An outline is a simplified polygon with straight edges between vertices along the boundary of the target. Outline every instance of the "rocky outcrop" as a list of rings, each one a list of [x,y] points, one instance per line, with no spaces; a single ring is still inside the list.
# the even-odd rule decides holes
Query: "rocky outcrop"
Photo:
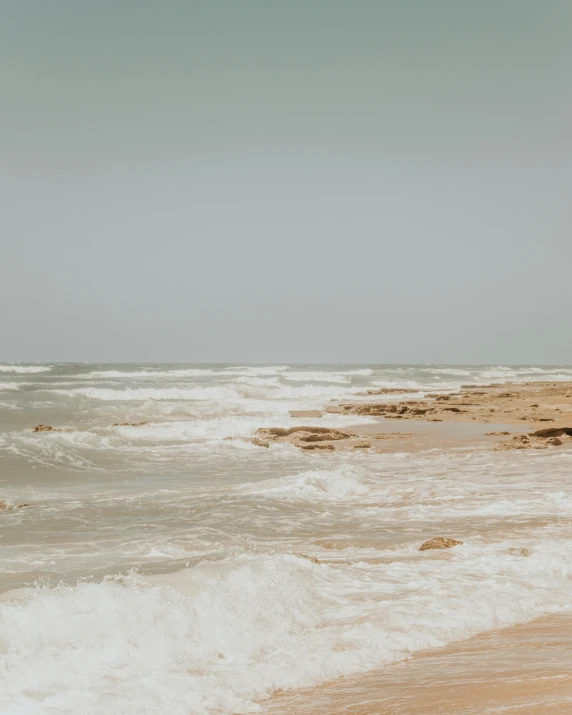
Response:
[[[64,432],[85,431],[79,428],[67,427],[54,427],[49,425],[39,424],[32,428],[32,432]]]
[[[286,428],[261,428],[257,430],[256,435],[263,438],[274,440],[290,437],[295,434],[297,438],[308,442],[330,440],[346,439],[350,437],[355,436],[353,432],[340,430],[326,427],[306,426]]]
[[[556,427],[552,428],[545,428],[537,430],[531,434],[536,437],[545,438],[557,438],[565,436],[572,437],[572,427]]]
[[[483,424],[492,423],[499,426],[496,431],[487,432],[487,436],[507,437],[494,447],[499,451],[558,447],[572,439],[572,427],[567,426],[572,422],[572,382],[534,382],[508,385],[467,386],[456,393],[429,393],[424,399],[404,399],[390,402],[374,399],[372,395],[388,395],[419,391],[411,388],[380,388],[361,393],[362,400],[349,400],[339,403],[332,402],[322,410],[292,410],[290,416],[298,418],[319,418],[325,413],[383,418],[387,420],[420,420],[426,422],[471,422]],[[382,432],[388,432],[387,425],[379,430],[369,425],[354,432],[347,430],[335,430],[325,427],[270,428],[260,430],[248,441],[258,446],[267,447],[276,442],[288,442],[306,451],[369,449],[376,451],[389,451],[397,448],[393,441],[403,438],[395,431],[388,437]],[[522,419],[539,428],[543,422],[551,422],[554,426],[537,429],[529,434],[515,434],[499,427],[506,425],[522,425]],[[383,448],[381,440],[389,439],[393,443]],[[362,396],[373,398],[365,401]],[[443,431],[446,440],[450,437]]]
[[[451,548],[457,545],[461,545],[464,543],[462,541],[447,537],[436,537],[425,542],[419,547],[419,551],[422,551],[438,549],[446,549]]]
[[[559,428],[550,428],[537,430],[529,434],[520,434],[516,435],[509,441],[499,443],[494,450],[498,451],[504,451],[528,449],[545,449],[560,446],[566,442],[572,442],[572,428],[565,427]]]
[[[0,501],[0,511],[9,511],[11,510],[24,508],[29,506],[31,505],[27,503],[23,503],[16,505],[11,505],[4,501]]]
[[[310,426],[299,426],[301,427],[281,428],[259,428],[253,437],[228,437],[229,440],[236,439],[248,442],[257,446],[268,448],[272,443],[289,443],[304,451],[324,451],[366,449],[371,447],[371,440],[348,430],[344,430],[326,427]]]
[[[332,413],[370,416],[388,419],[416,419],[426,421],[466,422],[473,421],[481,423],[518,424],[522,421],[536,423],[553,422],[551,436],[559,439],[570,436],[569,432],[572,428],[561,426],[564,420],[572,418],[572,383],[556,382],[532,382],[534,383],[511,384],[508,391],[506,385],[479,386],[479,389],[463,389],[457,393],[429,393],[423,399],[413,400],[404,399],[398,402],[368,401],[348,401],[328,406],[325,411]],[[370,390],[359,395],[391,394],[399,388],[382,388],[378,390]],[[536,434],[541,438],[546,435]]]
[[[260,428],[250,440],[253,444],[261,445],[279,442],[287,442],[305,451],[314,451],[319,450],[334,451],[334,443],[343,440],[349,440],[358,436],[354,432],[325,427],[300,426],[289,428]]]
[[[343,403],[334,407],[328,407],[326,412],[335,413],[339,413],[369,416],[382,416],[388,418],[419,418],[429,414],[433,414],[437,411],[426,402],[418,401],[409,401],[401,403]]]

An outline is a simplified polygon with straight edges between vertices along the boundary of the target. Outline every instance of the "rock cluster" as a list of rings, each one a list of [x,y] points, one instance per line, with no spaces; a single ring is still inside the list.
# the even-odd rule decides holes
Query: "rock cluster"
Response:
[[[149,422],[151,421],[141,421],[139,422],[135,422],[129,423],[131,422],[113,423],[112,426],[114,427],[121,426],[136,427],[143,426],[151,423]]]
[[[335,450],[334,443],[343,440],[351,440],[357,438],[363,443],[363,438],[359,438],[354,432],[325,427],[300,426],[289,428],[259,428],[252,439],[247,440],[259,446],[268,447],[270,443],[287,442],[303,450],[308,451],[322,450],[331,451]]]
[[[431,415],[436,414],[438,410],[425,401],[406,401],[399,403],[343,403],[339,405],[328,407],[326,411],[330,413],[334,413],[351,414],[373,416],[384,416],[385,418],[396,419],[407,418],[411,419],[418,418],[426,418],[426,415]],[[460,412],[460,408],[443,408],[446,410]]]
[[[549,428],[537,430],[529,434],[520,434],[513,436],[511,440],[499,443],[495,448],[496,451],[504,451],[528,449],[546,449],[553,446],[559,446],[566,442],[572,441],[572,427],[562,427],[558,428]]]
[[[54,427],[48,425],[38,424],[33,429],[34,432],[39,432],[54,431]]]
[[[64,432],[83,431],[78,428],[66,427],[60,428],[42,424],[39,424],[32,428],[32,432]]]

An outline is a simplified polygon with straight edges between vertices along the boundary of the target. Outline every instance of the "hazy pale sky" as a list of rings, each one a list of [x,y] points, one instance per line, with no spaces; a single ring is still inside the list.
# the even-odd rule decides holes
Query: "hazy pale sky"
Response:
[[[572,2],[566,0],[299,0],[0,0],[0,360],[329,362],[572,363]]]

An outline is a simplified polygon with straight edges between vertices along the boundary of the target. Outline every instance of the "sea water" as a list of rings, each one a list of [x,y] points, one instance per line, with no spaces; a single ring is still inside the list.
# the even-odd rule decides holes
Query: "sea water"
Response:
[[[414,389],[412,396],[494,382],[572,379],[571,367],[327,365],[181,365],[1,364],[0,369],[0,499],[13,508],[0,511],[0,713],[121,714],[258,713],[262,700],[276,690],[318,685],[345,675],[360,674],[485,631],[572,609],[572,450],[497,453],[481,443],[393,453],[304,453],[287,443],[261,448],[240,439],[263,427],[302,424],[289,411],[319,409],[379,387]],[[321,418],[304,418],[302,423],[346,428],[376,419],[328,413]],[[418,552],[419,543],[438,534],[459,537],[464,545],[446,552]],[[37,423],[73,430],[32,432]]]

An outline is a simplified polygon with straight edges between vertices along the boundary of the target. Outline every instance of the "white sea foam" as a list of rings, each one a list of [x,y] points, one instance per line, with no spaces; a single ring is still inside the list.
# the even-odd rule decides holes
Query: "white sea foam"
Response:
[[[306,371],[298,371],[290,373],[284,374],[282,376],[285,380],[297,382],[315,382],[338,383],[342,384],[350,382],[350,377],[343,373],[319,371],[310,372]]]
[[[5,365],[0,365],[0,372],[15,373],[21,374],[30,373],[37,373],[48,372],[53,368],[50,366],[34,366],[12,365]]]
[[[287,365],[269,365],[267,366],[240,366],[224,368],[220,369],[221,374],[233,375],[234,374],[238,375],[261,376],[269,376],[282,374],[291,368]]]
[[[427,372],[438,375],[448,375],[465,377],[466,376],[470,376],[472,373],[468,370],[464,369],[452,368],[428,368]]]
[[[3,383],[0,382],[0,390],[19,390],[20,388],[20,383],[13,382],[9,382]]]
[[[127,369],[121,370],[111,369],[91,371],[77,377],[82,378],[122,378],[126,379],[137,378],[170,378],[217,377],[242,376],[259,377],[279,375],[288,370],[288,366],[266,366],[254,367],[248,366],[240,367],[196,368],[177,368],[167,369],[163,366],[159,368],[148,368],[132,370]]]
[[[138,427],[126,426],[118,426],[114,428],[117,433],[130,440],[155,442],[170,441],[181,441],[202,439],[211,440],[223,440],[228,437],[251,436],[261,425],[261,416],[233,416],[216,418],[206,420],[155,422]],[[339,415],[331,414],[319,419],[306,419],[304,423],[309,425],[341,428],[373,421],[371,418],[353,415]],[[298,425],[299,421],[291,417],[277,416],[269,417],[264,420],[264,427],[289,427]]]
[[[369,376],[375,373],[372,368],[360,368],[358,369],[344,370],[342,374],[353,376]]]
[[[326,469],[309,471],[293,476],[261,481],[253,484],[244,484],[237,488],[238,493],[246,493],[263,496],[268,498],[317,500],[345,499],[349,497],[360,496],[369,493],[368,480],[363,469],[352,465],[342,465],[336,469],[330,470]]]
[[[118,389],[91,387],[78,388],[67,390],[53,389],[51,393],[70,397],[81,396],[96,400],[111,401],[184,400],[231,400],[247,398],[270,399],[332,398],[353,392],[350,388],[312,385],[306,385],[299,387],[285,385],[271,386],[256,384],[252,385],[237,382],[214,386],[147,388]]]
[[[293,555],[240,555],[166,576],[79,585],[74,588],[39,589],[22,598],[0,602],[0,709],[7,715],[34,715],[44,713],[99,715],[103,712],[120,712],[126,715],[243,713],[257,710],[254,701],[270,694],[274,689],[311,686],[349,674],[367,671],[404,658],[417,651],[436,647],[487,630],[530,620],[543,614],[572,609],[571,573],[572,549],[568,543],[543,543],[526,559],[504,555],[497,544],[488,548],[459,547],[446,561],[424,554],[407,562],[371,565],[360,563],[342,568],[308,561]]]
[[[93,371],[77,376],[82,379],[85,378],[91,379],[96,378],[121,378],[125,379],[140,378],[163,378],[198,377],[211,376],[221,374],[221,370],[190,368],[188,369],[175,369],[169,370],[161,369],[153,370],[149,369],[137,370],[103,370]]]

